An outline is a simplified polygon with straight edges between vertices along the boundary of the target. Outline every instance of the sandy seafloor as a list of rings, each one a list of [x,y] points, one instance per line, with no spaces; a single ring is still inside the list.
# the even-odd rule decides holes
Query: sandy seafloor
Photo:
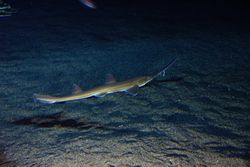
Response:
[[[171,7],[159,6],[144,8],[139,5],[130,4],[125,7],[112,2],[103,2],[99,4],[99,9],[94,11],[82,8],[77,1],[73,2],[60,1],[59,5],[47,5],[45,1],[35,4],[28,2],[15,4],[18,10],[17,14],[7,18],[0,18],[0,79],[0,148],[6,160],[1,160],[0,166],[127,166],[249,166],[250,152],[250,96],[250,79],[249,70],[250,40],[249,25],[244,25],[246,21],[228,17],[215,20],[193,14],[194,18],[190,18],[177,15],[179,8],[173,11]],[[120,81],[142,75],[151,75],[159,71],[174,57],[179,58],[169,70],[163,81],[153,83],[140,89],[137,96],[133,97],[125,94],[114,94],[99,98],[92,98],[69,103],[49,105],[34,102],[32,97],[34,93],[54,95],[69,95],[74,83],[85,89],[104,84],[106,74],[111,73]]]

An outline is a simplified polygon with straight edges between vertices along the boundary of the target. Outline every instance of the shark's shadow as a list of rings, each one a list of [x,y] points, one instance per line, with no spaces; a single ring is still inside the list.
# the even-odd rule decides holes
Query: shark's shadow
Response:
[[[61,129],[59,128],[66,129],[76,129],[81,131],[82,130],[95,130],[93,129],[104,131],[109,131],[109,133],[107,133],[99,134],[99,137],[103,137],[118,136],[130,135],[132,134],[138,137],[158,136],[166,136],[166,134],[162,132],[154,131],[149,131],[145,132],[140,130],[136,128],[122,127],[122,128],[117,125],[114,123],[106,124],[102,124],[84,119],[82,118],[77,120],[73,119],[69,119],[65,118],[63,112],[52,114],[39,116],[41,115],[30,117],[24,118],[11,122],[12,124],[24,126],[32,126],[40,128],[50,128]],[[96,135],[98,134],[94,133],[92,133]]]
[[[104,129],[106,128],[102,125],[98,123],[85,120],[81,119],[82,120],[68,119],[64,117],[63,112],[60,112],[58,113],[47,115],[41,115],[24,118],[17,120],[13,121],[12,123],[16,125],[23,125],[39,127],[46,128],[69,128],[82,130],[85,129],[93,129],[91,128],[98,129]]]

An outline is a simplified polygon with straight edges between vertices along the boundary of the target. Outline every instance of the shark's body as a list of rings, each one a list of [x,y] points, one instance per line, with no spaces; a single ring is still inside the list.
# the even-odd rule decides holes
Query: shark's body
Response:
[[[167,66],[167,67],[157,74],[153,76],[143,76],[120,82],[116,82],[113,78],[108,81],[105,85],[97,87],[84,91],[83,91],[76,85],[75,84],[75,89],[72,95],[60,97],[53,97],[51,96],[34,94],[34,96],[35,100],[40,102],[43,103],[50,104],[71,101],[83,99],[91,97],[102,97],[108,94],[110,94],[120,92],[126,92],[133,95],[136,95],[136,90],[139,88],[144,86],[160,75],[165,75],[165,71],[174,63],[176,59],[173,59]]]

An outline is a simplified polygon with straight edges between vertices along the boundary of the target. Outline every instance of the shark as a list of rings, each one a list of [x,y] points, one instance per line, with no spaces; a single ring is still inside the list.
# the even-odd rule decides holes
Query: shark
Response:
[[[62,97],[52,96],[46,95],[34,94],[34,100],[39,102],[41,103],[48,104],[61,103],[78,100],[84,99],[92,97],[103,97],[109,94],[124,92],[133,96],[136,96],[139,88],[143,87],[156,78],[160,76],[165,76],[166,74],[167,69],[169,69],[169,67],[173,65],[177,58],[173,58],[165,68],[156,74],[151,76],[141,76],[137,77],[127,80],[119,82],[118,83],[112,75],[108,75],[107,78],[106,84],[101,86],[95,87],[94,88],[83,91],[78,85],[74,84],[74,88],[72,94],[67,96],[60,96]]]

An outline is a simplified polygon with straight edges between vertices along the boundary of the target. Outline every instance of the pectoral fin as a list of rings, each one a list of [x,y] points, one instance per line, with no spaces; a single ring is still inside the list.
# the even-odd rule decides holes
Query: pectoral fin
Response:
[[[131,88],[127,90],[126,89],[126,93],[130,94],[128,95],[136,96],[138,93],[139,86],[135,85],[137,86],[134,86]]]
[[[106,93],[98,93],[100,94],[96,94],[95,97],[99,97],[97,98],[103,97],[108,94]]]

